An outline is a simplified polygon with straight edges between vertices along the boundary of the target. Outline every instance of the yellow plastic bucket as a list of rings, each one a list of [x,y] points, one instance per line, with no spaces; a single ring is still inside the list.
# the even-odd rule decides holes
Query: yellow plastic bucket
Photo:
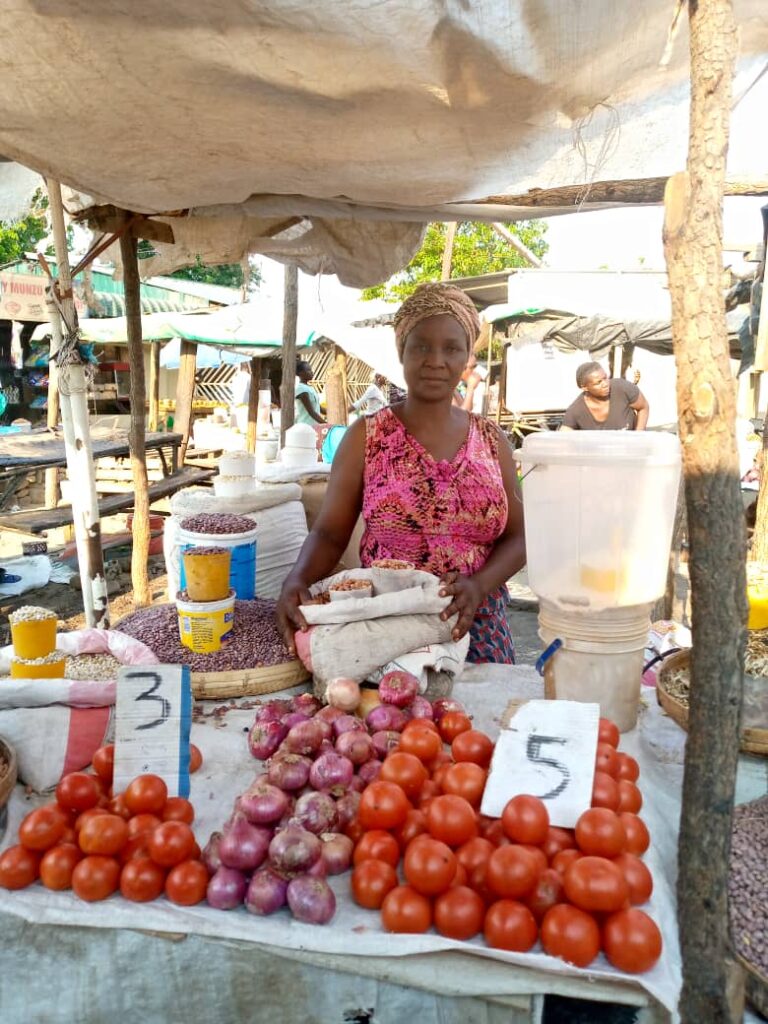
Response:
[[[230,571],[232,550],[228,548],[212,547],[192,547],[183,552],[183,559],[187,594],[192,602],[215,602],[227,599],[230,589]]]
[[[208,602],[197,602],[188,600],[186,592],[180,592],[177,596],[176,604],[178,615],[180,642],[194,653],[213,653],[219,650],[230,641],[233,626],[235,594],[234,590],[230,590],[228,597],[223,600]]]
[[[749,630],[762,630],[768,628],[768,566],[758,563],[747,563],[747,592],[749,608],[748,625]]]
[[[50,678],[64,678],[65,670],[66,656],[57,652],[60,656],[52,660],[27,660],[14,657],[11,662],[11,678],[31,679]]]
[[[22,659],[36,659],[44,657],[52,653],[56,646],[57,620],[56,614],[47,618],[31,619],[14,623],[11,619],[11,636],[15,655]]]

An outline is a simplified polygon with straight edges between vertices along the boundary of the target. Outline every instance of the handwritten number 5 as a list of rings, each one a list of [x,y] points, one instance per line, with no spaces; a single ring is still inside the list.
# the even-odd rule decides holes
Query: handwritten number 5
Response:
[[[530,735],[527,742],[526,755],[531,762],[548,766],[560,772],[562,777],[558,785],[554,788],[540,797],[541,800],[553,799],[565,790],[570,780],[571,776],[569,768],[561,762],[553,758],[541,756],[543,744],[565,744],[565,739],[543,735]]]
[[[136,731],[150,729],[159,726],[169,718],[171,710],[171,705],[169,701],[161,695],[155,693],[162,681],[161,677],[155,673],[138,673],[130,675],[132,679],[148,678],[153,680],[152,686],[142,692],[135,698],[137,702],[142,700],[155,701],[160,702],[160,710],[159,717],[136,727]]]

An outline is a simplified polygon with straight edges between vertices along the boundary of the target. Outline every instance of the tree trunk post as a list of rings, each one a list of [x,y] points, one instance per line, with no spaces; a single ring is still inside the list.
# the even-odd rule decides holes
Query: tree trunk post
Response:
[[[195,389],[197,343],[182,339],[180,349],[180,365],[177,384],[174,427],[175,431],[182,434],[183,439],[180,446],[179,461],[181,467],[183,464],[190,438],[192,422],[192,411]]]
[[[457,223],[453,221],[446,222],[446,232],[442,259],[441,274],[441,280],[446,281],[450,279],[452,263],[453,251],[457,229]]]
[[[280,438],[281,448],[284,443],[286,429],[294,425],[294,412],[296,365],[296,337],[298,313],[298,267],[294,264],[285,264],[284,305],[282,351],[282,379],[280,392],[281,402],[281,425]]]
[[[729,934],[727,890],[733,800],[738,754],[746,612],[745,552],[746,542],[735,439],[735,388],[731,373],[721,282],[722,199],[728,136],[732,73],[736,50],[736,29],[729,0],[702,0],[690,5],[691,107],[687,171],[669,178],[665,195],[664,241],[670,286],[679,419],[691,554],[692,614],[691,695],[679,845],[678,916],[683,964],[683,984],[679,1010],[683,1024],[737,1024],[743,1014],[743,973],[732,956]]]
[[[348,405],[348,397],[346,391],[346,355],[342,349],[335,347],[335,358],[325,382],[326,410],[326,420],[329,425],[347,425],[348,419],[347,409]]]
[[[246,450],[252,454],[256,452],[260,381],[260,359],[254,356],[250,361],[250,381],[248,401],[248,417],[246,441]]]
[[[141,316],[140,284],[136,238],[126,231],[120,238],[120,249],[123,266],[123,281],[125,300],[131,387],[131,416],[129,434],[130,453],[134,494],[134,514],[133,518],[131,572],[134,606],[143,607],[151,603],[148,573],[150,535],[149,516],[149,500],[145,440],[146,391],[144,369]]]
[[[156,341],[150,344],[150,371],[149,404],[149,423],[148,427],[151,432],[157,432],[159,424],[159,386],[160,364],[160,343]]]
[[[753,533],[750,556],[753,561],[761,563],[768,563],[768,409],[764,418],[762,442],[762,459],[760,467],[760,481],[755,526]],[[763,257],[757,272],[759,276],[753,286],[753,303],[757,303],[756,290],[760,291],[758,322],[755,343],[755,358],[754,367],[756,371],[765,371],[768,367],[768,291],[765,271],[768,264],[768,253],[766,249],[766,234],[764,230]]]

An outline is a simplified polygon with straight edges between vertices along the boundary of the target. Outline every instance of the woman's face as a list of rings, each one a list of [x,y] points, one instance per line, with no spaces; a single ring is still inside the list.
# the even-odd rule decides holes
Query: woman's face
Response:
[[[583,390],[589,395],[600,398],[606,397],[609,393],[610,387],[607,375],[604,370],[600,370],[594,372],[588,376]]]
[[[403,352],[403,371],[409,394],[426,401],[440,401],[452,397],[467,362],[469,346],[465,328],[450,314],[441,314],[426,318],[418,323],[407,336]]]

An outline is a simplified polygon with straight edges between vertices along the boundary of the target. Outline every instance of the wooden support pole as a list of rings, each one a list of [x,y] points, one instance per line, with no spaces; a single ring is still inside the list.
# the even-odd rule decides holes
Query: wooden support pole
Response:
[[[664,241],[672,305],[672,328],[677,374],[677,393],[688,518],[692,604],[691,694],[678,857],[678,917],[683,965],[683,984],[679,1008],[683,1024],[737,1024],[743,1016],[743,973],[733,958],[729,936],[727,888],[733,801],[739,745],[743,660],[747,611],[745,571],[746,535],[740,492],[735,434],[736,392],[731,372],[721,280],[722,200],[728,137],[732,74],[738,39],[730,0],[701,0],[689,5],[691,70],[691,106],[687,170],[672,177],[666,187]]]
[[[295,382],[296,370],[296,336],[298,313],[298,269],[295,264],[285,264],[284,305],[282,353],[281,412],[281,448],[284,443],[285,431],[294,424]]]
[[[60,416],[60,407],[58,377],[58,369],[54,358],[58,342],[52,334],[50,346],[49,363],[49,380],[47,398],[47,425],[50,430],[57,430]],[[59,493],[59,468],[51,467],[45,470],[45,508],[50,509],[57,507]]]
[[[348,398],[346,392],[346,353],[337,346],[334,346],[334,359],[325,381],[326,411],[326,420],[329,425],[347,425],[348,419]]]
[[[134,236],[126,232],[120,236],[120,250],[122,259],[131,389],[131,413],[129,433],[130,455],[134,493],[134,514],[132,530],[132,546],[131,573],[134,607],[143,607],[151,604],[148,570],[150,536],[149,517],[149,500],[145,440],[146,391],[142,339],[140,284],[137,254],[137,243]]]
[[[508,230],[504,224],[495,221],[492,225],[493,230],[504,240],[515,249],[518,254],[534,267],[542,267],[542,261],[512,232]]]
[[[180,466],[183,464],[191,433],[193,405],[195,386],[197,343],[182,339],[180,349],[180,364],[177,382],[174,428],[176,432],[181,433],[183,438],[180,448]]]
[[[446,222],[446,233],[442,258],[441,275],[441,280],[445,281],[450,280],[454,245],[457,228],[457,223],[453,221]]]
[[[150,372],[149,395],[149,423],[148,425],[150,432],[157,432],[159,424],[159,387],[160,365],[160,351],[161,347],[159,342],[150,343]]]
[[[254,356],[250,361],[250,380],[248,402],[248,418],[246,444],[246,450],[251,453],[255,453],[257,440],[258,416],[260,381],[260,359]]]

